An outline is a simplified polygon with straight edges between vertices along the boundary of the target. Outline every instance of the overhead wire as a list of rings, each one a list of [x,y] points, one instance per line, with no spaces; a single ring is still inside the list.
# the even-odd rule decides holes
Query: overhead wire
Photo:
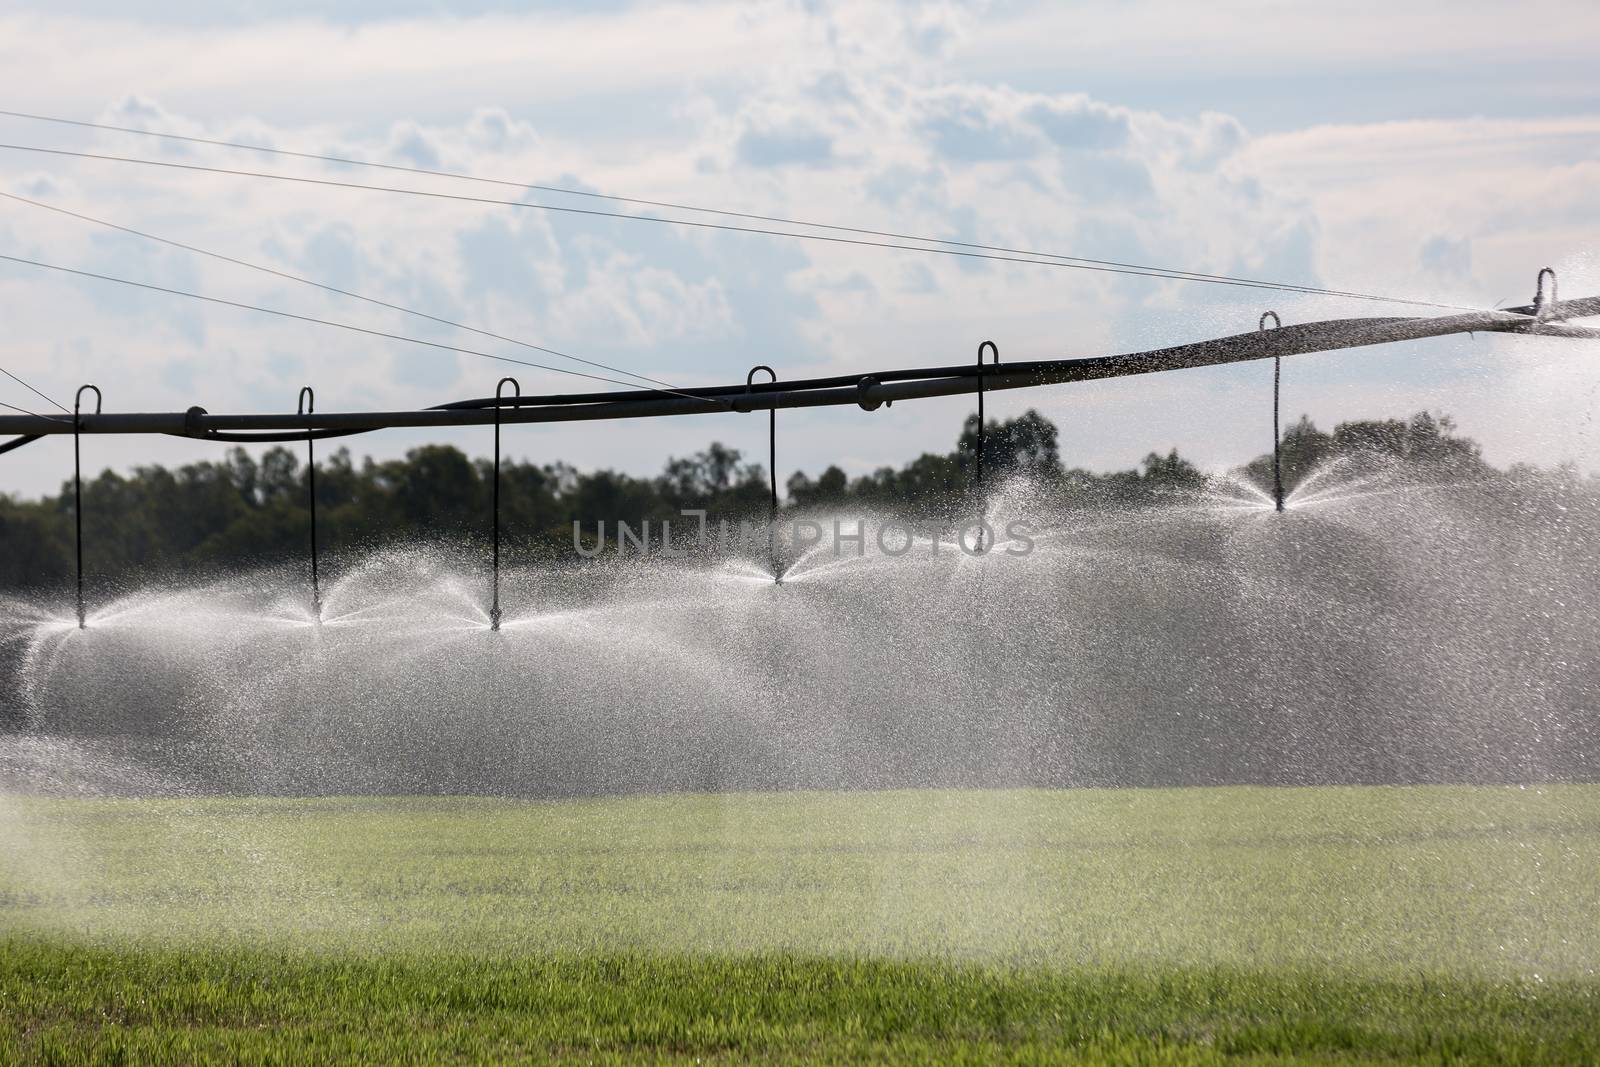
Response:
[[[461,194],[258,171],[0,142],[0,149],[286,182],[316,186],[403,195],[584,216],[643,222],[713,231],[738,232],[849,246],[889,249],[977,260],[1043,266],[1092,272],[1344,298],[1438,309],[1473,311],[1485,310],[1471,306],[1241,278],[1141,267],[1123,267],[1022,255],[1001,254],[946,247],[934,247],[706,221],[671,218]]]
[[[4,367],[0,367],[0,372],[41,398],[52,404],[64,413],[68,411],[66,407]]]
[[[292,312],[99,273],[1,253],[0,261],[4,261],[206,302],[344,330],[375,337],[488,359],[637,389],[637,383],[539,363],[410,336]],[[657,388],[658,392],[699,400],[711,400],[673,389]],[[713,401],[732,408],[732,403],[717,399]]]
[[[1296,286],[1264,280],[1055,253],[886,230],[796,219],[789,217],[669,201],[603,193],[597,191],[474,175],[469,173],[366,160],[159,131],[2,109],[0,116],[245,151],[290,158],[558,194],[643,206],[882,238],[1075,263],[1143,271],[1160,271],[1165,276],[1223,283],[1284,285],[1295,291],[1332,296],[1377,299],[1372,295],[1314,286]],[[1478,310],[1450,305],[1431,305],[1463,310]]]
[[[69,422],[70,420],[51,415],[44,415],[22,407],[5,402],[0,401],[0,406],[15,412],[33,417],[56,422]]]
[[[486,330],[324,283],[300,275],[244,260],[54,205],[0,190],[2,197],[186,251],[385,308],[486,337],[615,373],[629,376],[673,392],[679,392],[676,386],[655,378]]]

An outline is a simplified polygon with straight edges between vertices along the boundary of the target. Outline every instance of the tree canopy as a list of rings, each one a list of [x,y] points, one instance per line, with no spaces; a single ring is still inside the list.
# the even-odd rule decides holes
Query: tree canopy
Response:
[[[237,448],[220,459],[176,467],[143,466],[125,475],[107,469],[84,485],[85,535],[92,570],[106,574],[191,573],[283,560],[305,553],[307,533],[306,471],[296,449],[272,448],[257,459]],[[678,519],[681,509],[697,508],[728,519],[765,515],[769,492],[767,471],[736,450],[715,442],[695,455],[668,458],[659,476],[639,477],[612,470],[580,471],[567,464],[502,463],[501,524],[512,551],[563,551],[570,547],[573,521]],[[493,467],[450,446],[427,445],[409,451],[403,459],[355,462],[345,448],[319,459],[316,482],[320,541],[331,549],[363,549],[416,538],[473,542],[487,537]],[[1147,454],[1138,468],[1101,474],[1063,464],[1057,426],[1031,409],[1018,417],[988,421],[984,428],[984,470],[990,485],[1015,476],[1027,477],[1068,506],[1143,505],[1206,487],[1207,477],[1175,449]],[[1356,464],[1396,464],[1460,478],[1492,475],[1476,442],[1458,434],[1451,418],[1422,412],[1408,419],[1346,421],[1326,434],[1303,416],[1281,438],[1285,485],[1291,488],[1315,468],[1338,459]],[[972,490],[978,443],[977,416],[970,415],[949,453],[926,453],[898,468],[887,466],[853,477],[834,465],[814,477],[798,471],[787,482],[787,507],[801,509],[855,504],[925,516],[948,511]],[[72,574],[73,496],[69,481],[56,496],[30,502],[0,495],[0,587],[16,588],[64,583]],[[1239,471],[1262,486],[1271,486],[1271,453],[1247,462]]]

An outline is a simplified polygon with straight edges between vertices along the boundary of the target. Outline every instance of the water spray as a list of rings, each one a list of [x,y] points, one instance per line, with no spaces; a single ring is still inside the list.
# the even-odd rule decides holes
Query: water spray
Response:
[[[1276,354],[1273,357],[1273,470],[1275,510],[1281,513],[1285,510],[1285,497],[1282,480],[1281,466],[1280,423],[1281,356]],[[1266,323],[1269,316],[1273,321],[1274,329],[1281,329],[1282,325],[1281,320],[1276,312],[1270,310],[1263,313],[1258,324],[1258,332],[1265,333],[1267,329]]]
[[[419,410],[314,413],[310,389],[302,390],[303,407],[294,414],[210,414],[196,405],[183,412],[102,413],[99,388],[89,384],[79,388],[71,421],[32,414],[0,415],[0,434],[18,435],[0,444],[2,454],[52,434],[73,434],[78,622],[85,627],[80,438],[82,434],[160,434],[220,442],[259,443],[307,440],[312,469],[308,476],[312,521],[313,603],[321,617],[316,540],[313,440],[397,427],[494,425],[493,577],[490,628],[499,629],[499,474],[501,422],[534,423],[646,418],[711,414],[739,410],[855,405],[868,412],[896,401],[978,393],[977,485],[982,488],[984,443],[984,393],[992,389],[1019,389],[1139,375],[1272,358],[1274,362],[1274,504],[1280,512],[1285,508],[1281,466],[1280,402],[1281,357],[1480,332],[1600,340],[1600,329],[1569,324],[1569,319],[1600,315],[1600,296],[1558,301],[1555,270],[1540,269],[1533,304],[1434,317],[1338,319],[1283,327],[1272,311],[1263,315],[1257,331],[1144,351],[1073,358],[1014,362],[1000,368],[997,345],[988,341],[980,345],[977,365],[913,367],[799,380],[755,385],[753,370],[745,383],[674,390],[635,389],[598,393],[523,396],[515,378],[502,378],[492,398],[461,400]],[[769,418],[769,455],[772,460],[772,509],[776,513],[775,414]],[[97,399],[93,413],[82,412],[82,393],[93,390]],[[984,351],[992,352],[994,366],[983,364]]]
[[[777,516],[779,504],[776,462],[775,431],[776,407],[769,408],[769,450],[770,496],[768,532],[769,550],[769,560],[775,584],[782,584],[782,569],[779,563],[776,542]],[[756,372],[765,371],[770,375],[770,384],[776,385],[777,379],[774,369],[765,365],[756,365],[747,374],[745,398],[742,410],[747,412],[753,409],[749,402]]]
[[[306,439],[308,451],[308,505],[310,520],[310,552],[313,613],[319,625],[322,620],[322,607],[319,584],[317,532],[316,515],[317,505],[315,483],[314,436],[308,431]],[[314,393],[311,387],[305,385],[300,392],[297,405],[297,415],[314,413]]]
[[[75,397],[73,427],[74,459],[74,502],[76,561],[76,610],[79,629],[86,629],[86,615],[84,593],[80,440],[82,424],[81,413],[81,400],[85,390],[92,390],[96,397],[95,415],[101,414],[102,398],[100,390],[92,384],[85,384],[78,389]]]
[[[500,630],[501,613],[499,593],[500,579],[500,454],[501,404],[504,386],[509,382],[515,390],[513,400],[521,399],[520,385],[513,377],[504,377],[496,385],[494,415],[493,491],[492,599],[490,614],[491,631]]]

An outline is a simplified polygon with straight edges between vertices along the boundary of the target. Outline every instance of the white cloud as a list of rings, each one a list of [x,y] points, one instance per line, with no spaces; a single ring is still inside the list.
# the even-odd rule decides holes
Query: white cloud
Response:
[[[1495,0],[1346,0],[1337,4],[1297,4],[1252,0],[1198,7],[1187,0],[1083,0],[1070,4],[1027,5],[1025,17],[975,19],[957,54],[987,73],[1035,71],[1048,64],[1092,82],[1109,73],[1159,81],[1180,74],[1209,78],[1219,74],[1281,83],[1311,71],[1332,73],[1347,81],[1379,73],[1390,64],[1414,68],[1493,69],[1515,55],[1523,29],[1538,36],[1531,54],[1548,67],[1570,58],[1584,59],[1593,53],[1589,43],[1600,29],[1600,8],[1567,0],[1528,0],[1511,11]]]
[[[1479,303],[1531,294],[1534,273],[1552,260],[1600,247],[1600,213],[1595,212],[1593,191],[1600,174],[1600,115],[1534,119],[1410,120],[1358,126],[1322,126],[1255,139],[1240,153],[1239,169],[1311,204],[1327,232],[1342,239],[1323,242],[1322,268],[1330,279],[1371,277],[1375,284],[1399,291],[1424,291],[1449,279],[1425,276],[1420,255],[1427,243],[1442,234],[1457,242],[1472,240],[1474,269],[1445,291],[1445,298]]]

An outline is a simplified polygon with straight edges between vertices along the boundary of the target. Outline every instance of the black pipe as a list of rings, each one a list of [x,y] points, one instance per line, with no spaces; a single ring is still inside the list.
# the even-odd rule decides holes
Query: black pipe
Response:
[[[984,379],[984,354],[986,349],[992,352],[994,364],[998,365],[999,361],[998,347],[992,340],[984,340],[978,347],[976,367],[977,379],[977,437],[975,485],[980,511],[983,507],[985,440]],[[980,543],[977,547],[982,547],[982,529],[981,524],[978,535]]]
[[[1273,355],[1273,469],[1275,510],[1281,513],[1285,510],[1285,502],[1281,471],[1280,444],[1280,405],[1281,355]],[[1282,329],[1281,319],[1274,310],[1263,313],[1258,323],[1258,332],[1265,333],[1267,320],[1269,316],[1273,321],[1275,329]]]
[[[42,435],[34,434],[17,437],[0,445],[0,454],[8,452],[22,447],[37,440],[41,439]]]
[[[322,603],[320,597],[318,559],[317,524],[317,507],[315,483],[314,435],[308,432],[306,436],[308,455],[308,505],[310,520],[310,551],[313,612],[320,623],[321,619]],[[309,414],[314,412],[314,393],[311,387],[305,385],[300,392],[297,404],[297,414]]]
[[[663,397],[719,398],[752,392],[747,386],[730,385],[669,390],[655,389],[569,394],[530,395],[518,398],[511,406],[554,406],[608,402],[645,401]],[[1531,332],[1554,336],[1580,336],[1547,329],[1535,329],[1533,305],[1496,312],[1481,312],[1448,318],[1471,318],[1479,320],[1476,325],[1437,331],[1443,333],[1478,331]],[[984,375],[981,363],[869,372],[880,382]],[[1335,320],[1306,324],[1305,329],[1398,325],[1413,323],[1445,323],[1445,318],[1372,317],[1359,319]],[[1600,297],[1568,301],[1557,309],[1553,301],[1545,304],[1548,316],[1566,318],[1600,314]],[[782,382],[782,389],[804,390],[850,386],[860,379],[860,373]],[[493,407],[496,402],[492,397],[444,403],[431,410],[455,410]],[[1285,355],[1384,342],[1378,339],[1349,345],[1333,344],[1281,353]],[[1019,362],[1007,366],[1029,369],[1077,360]],[[775,391],[781,387],[775,382],[757,384],[753,390],[758,393]],[[1208,345],[1252,337],[1247,334],[1197,344]],[[1187,345],[1161,351],[1174,352],[1194,346]],[[1437,335],[1430,332],[1413,334],[1418,338]],[[1581,336],[1599,336],[1590,331],[1584,331]]]
[[[78,625],[80,629],[86,628],[86,615],[84,591],[82,522],[80,429],[81,423],[81,399],[85,390],[93,390],[96,397],[96,415],[100,412],[102,405],[101,391],[91,383],[79,387],[75,396],[73,429],[74,457],[74,500],[76,567],[76,605]]]
[[[1430,318],[1372,318],[1311,323],[1140,352],[1071,359],[1016,362],[982,373],[984,391],[1103,379],[1474,332],[1499,332],[1600,339],[1600,330],[1554,324],[1548,318],[1600,313],[1599,297],[1552,305],[1545,323],[1496,311]],[[458,402],[458,406],[406,411],[329,413],[312,415],[143,413],[85,416],[73,425],[85,433],[160,433],[202,438],[221,432],[292,433],[297,440],[309,431],[331,434],[362,432],[380,428],[601,420],[719,413],[730,409],[719,397],[730,390],[743,393],[743,385],[671,394],[653,390],[597,394],[592,402],[525,407],[528,397],[505,397],[507,410],[478,410],[478,401]],[[752,409],[857,404],[872,409],[890,401],[976,393],[978,367],[967,364],[955,367],[906,369],[795,382],[761,383],[744,402]],[[0,415],[0,432],[36,435],[68,432],[66,419]]]
[[[769,455],[770,489],[768,534],[769,546],[769,563],[776,583],[782,584],[782,570],[779,564],[776,542],[777,530],[777,516],[779,504],[775,436],[776,407],[769,408]],[[747,398],[752,392],[755,374],[759,371],[766,371],[771,377],[770,385],[778,383],[776,373],[770,366],[757,365],[748,372],[745,391]],[[737,410],[750,411],[749,407],[735,406]]]
[[[1285,501],[1281,470],[1280,443],[1280,403],[1281,357],[1274,356],[1273,399],[1273,457],[1275,510],[1282,513],[1285,509]]]
[[[500,572],[500,406],[494,408],[493,499],[492,602],[490,613],[491,630],[498,631],[500,627],[501,615],[499,592]],[[499,400],[504,385],[510,382],[520,396],[520,385],[513,377],[504,377],[497,383],[496,396]]]

